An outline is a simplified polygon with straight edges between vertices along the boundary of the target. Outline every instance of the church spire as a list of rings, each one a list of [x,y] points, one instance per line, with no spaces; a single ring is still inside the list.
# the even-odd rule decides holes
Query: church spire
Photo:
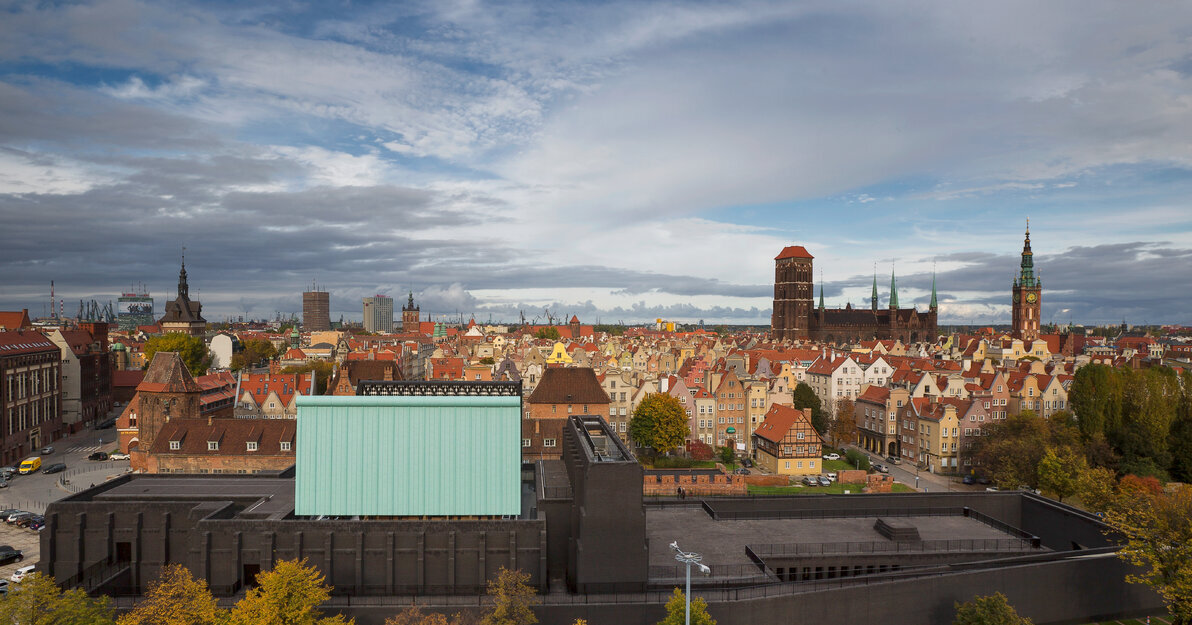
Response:
[[[186,298],[188,299],[188,290],[187,273],[185,267],[185,247],[183,247],[181,266],[179,277],[178,292],[179,297]]]
[[[825,308],[824,295],[824,287],[822,271],[821,272],[820,299],[819,300],[819,308],[821,311]]]
[[[1033,254],[1030,243],[1029,218],[1028,218],[1024,241],[1024,245],[1021,257],[1020,272],[1018,279],[1019,285],[1029,288],[1037,286],[1037,280],[1034,275],[1033,260]]]
[[[876,275],[876,264],[875,262],[874,269],[872,290],[871,299],[871,308],[873,312],[876,312],[878,308],[878,291]]]
[[[889,305],[891,309],[896,309],[899,307],[894,270],[892,266],[891,279],[891,283],[890,290],[891,292]]]

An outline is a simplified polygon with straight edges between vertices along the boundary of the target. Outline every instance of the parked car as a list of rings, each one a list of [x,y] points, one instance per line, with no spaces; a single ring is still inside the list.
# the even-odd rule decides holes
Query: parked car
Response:
[[[109,454],[108,459],[113,461],[122,460],[129,460],[129,455],[125,453],[116,452],[116,453]]]
[[[10,515],[5,518],[5,522],[9,524],[14,524],[19,520],[28,516],[33,516],[34,513],[26,511],[17,511]]]
[[[102,451],[98,451],[93,453],[88,456],[88,460],[93,461],[106,461],[109,457],[107,453]]]
[[[19,562],[23,560],[23,551],[15,549],[10,546],[6,546],[0,550],[0,565],[4,564],[8,564],[12,562]]]
[[[898,465],[901,464],[901,459],[896,456],[892,455],[888,457],[887,456],[887,461],[892,464]]]
[[[53,454],[55,451],[54,447],[50,446],[46,446],[39,450],[39,455],[44,456]]]
[[[889,468],[886,466],[879,463],[873,463],[872,467],[875,472],[885,473],[889,473]]]
[[[1000,489],[996,486],[990,486],[985,489],[985,490],[989,492],[998,492]]]
[[[6,488],[10,485],[8,480],[4,478],[0,478],[0,488]]]
[[[18,509],[4,509],[0,511],[0,519],[7,519],[8,516],[22,511]]]
[[[813,487],[819,485],[818,479],[813,476],[805,476],[802,480],[802,483],[806,486]]]
[[[972,485],[976,483],[975,477],[971,475],[965,475],[962,480],[964,484],[968,485]]]
[[[753,463],[751,459],[747,458],[746,458],[742,460],[742,465],[745,467],[751,468],[753,467]]]
[[[735,470],[734,469],[734,473],[740,475],[747,475],[751,474],[749,469],[744,467],[741,467]]]
[[[822,460],[840,460],[841,456],[837,453],[830,453],[822,456]]]
[[[68,467],[63,463],[54,463],[45,468],[43,472],[47,474],[55,473],[64,471]]]
[[[832,482],[829,478],[823,475],[819,475],[817,479],[820,486],[830,486]]]
[[[29,525],[35,521],[39,521],[44,522],[44,517],[40,515],[35,514],[28,517],[23,518],[17,521],[14,525],[24,528],[25,527],[29,527]]]
[[[976,480],[978,484],[987,485],[991,484],[991,479],[986,476],[979,476]]]
[[[0,468],[0,474],[6,479],[8,479],[15,475],[19,475],[19,472],[17,468],[12,466],[5,466]]]
[[[0,596],[7,596],[8,591],[8,587],[9,581],[6,579],[0,579]]]
[[[19,583],[23,581],[23,579],[34,571],[36,565],[27,565],[17,569],[9,579],[13,582]]]
[[[45,521],[44,517],[33,521],[29,524],[28,528],[35,531],[41,531],[45,526]]]
[[[826,475],[831,482],[835,482],[838,478],[837,473],[833,472],[834,473],[830,473],[826,474]]]

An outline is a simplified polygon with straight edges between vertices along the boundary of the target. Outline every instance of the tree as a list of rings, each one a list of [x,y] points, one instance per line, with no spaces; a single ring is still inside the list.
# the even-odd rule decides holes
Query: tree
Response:
[[[114,621],[108,598],[103,596],[93,599],[80,589],[61,592],[53,578],[35,572],[23,580],[18,591],[11,587],[7,598],[0,600],[0,623],[19,625],[55,625],[59,624],[84,625],[112,625]]]
[[[961,603],[955,602],[956,614],[953,625],[1032,625],[1031,619],[1019,616],[1002,593],[998,592],[992,595],[975,597],[972,601]]]
[[[222,622],[221,612],[205,581],[194,579],[189,570],[179,564],[170,564],[164,567],[156,580],[150,584],[143,600],[129,612],[120,616],[117,621],[118,625],[208,625]]]
[[[733,447],[729,446],[719,447],[717,453],[721,462],[726,465],[732,464],[736,457]]]
[[[142,347],[146,363],[151,363],[154,355],[158,352],[177,352],[192,376],[204,376],[214,360],[213,356],[201,338],[174,332],[149,338]]]
[[[638,446],[651,448],[656,453],[665,453],[683,444],[690,432],[687,415],[683,407],[675,397],[665,393],[653,393],[647,395],[634,411],[629,424],[629,436]]]
[[[494,605],[491,611],[484,615],[480,621],[481,625],[531,625],[539,621],[530,607],[540,603],[535,589],[528,585],[530,575],[519,570],[512,570],[501,567],[497,578],[488,581],[488,596],[493,599]]]
[[[839,398],[837,402],[835,414],[829,427],[829,436],[834,446],[839,447],[843,443],[851,443],[856,441],[858,429],[856,425],[855,412],[855,405],[853,401],[847,398]]]
[[[231,625],[334,625],[354,622],[338,614],[325,618],[317,608],[330,597],[331,587],[324,583],[324,575],[304,560],[279,560],[271,571],[258,574],[257,579],[258,586],[248,591],[229,613],[227,623]]]
[[[827,427],[827,423],[821,408],[821,401],[812,388],[804,382],[799,382],[793,392],[793,407],[802,410],[809,409],[811,421],[818,433],[825,434]]]
[[[1104,467],[1094,467],[1080,473],[1077,482],[1077,493],[1085,509],[1095,513],[1102,513],[1111,505],[1116,495],[1116,477],[1113,471]]]
[[[1115,429],[1120,418],[1121,404],[1121,388],[1120,377],[1117,371],[1111,367],[1099,364],[1089,364],[1076,371],[1069,394],[1069,402],[1077,418],[1080,430],[1086,441],[1099,433],[1104,434],[1111,429]]]
[[[666,604],[667,616],[657,625],[685,625],[686,601],[684,592],[678,588],[674,588],[672,595]],[[717,621],[708,614],[706,601],[701,597],[697,597],[690,602],[690,624],[695,625],[716,625]]]
[[[535,338],[540,339],[558,340],[560,336],[558,329],[552,326],[546,326],[539,329],[534,335]]]
[[[1154,478],[1122,479],[1116,497],[1104,513],[1103,518],[1108,527],[1107,534],[1114,541],[1124,540],[1124,544],[1117,554],[1119,558],[1142,569],[1143,573],[1130,573],[1126,578],[1128,582],[1148,585],[1163,597],[1176,623],[1192,623],[1192,487],[1179,488],[1170,493],[1163,492]]]
[[[457,612],[450,619],[445,615],[437,613],[424,614],[419,606],[411,605],[397,615],[386,620],[384,625],[467,625],[475,622],[474,618],[466,614]]]
[[[1079,478],[1088,469],[1084,456],[1072,447],[1063,447],[1058,450],[1049,447],[1037,466],[1039,488],[1047,494],[1055,496],[1061,503],[1063,499],[1079,492]]]
[[[688,445],[688,453],[693,460],[700,461],[705,461],[710,460],[716,455],[711,446],[701,441],[693,440]]]
[[[241,350],[233,354],[230,368],[235,371],[256,366],[265,361],[275,358],[278,354],[277,350],[270,341],[263,339],[249,339],[241,342]]]
[[[870,462],[868,456],[854,449],[848,449],[845,454],[845,458],[851,465],[857,469],[867,471],[870,467]]]
[[[321,395],[326,393],[328,382],[330,377],[334,370],[334,365],[330,362],[319,360],[314,360],[301,365],[293,365],[283,368],[280,372],[289,374],[314,372],[316,384],[316,394]]]

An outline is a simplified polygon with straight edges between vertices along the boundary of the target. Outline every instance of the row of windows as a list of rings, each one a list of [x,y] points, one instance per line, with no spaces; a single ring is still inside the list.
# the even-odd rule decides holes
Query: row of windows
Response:
[[[552,448],[556,446],[556,439],[551,438],[547,439],[543,439],[543,447]],[[527,448],[531,447],[532,443],[531,439],[525,437],[522,441],[523,448]],[[622,426],[621,431],[624,432],[625,430],[625,424],[623,423],[620,425]]]
[[[169,450],[176,451],[180,450],[181,440],[171,440],[169,443]],[[258,451],[258,443],[255,441],[248,441],[246,444],[246,451]],[[218,451],[220,447],[218,441],[208,441],[208,451]],[[282,441],[280,444],[280,451],[291,451],[291,441]]]

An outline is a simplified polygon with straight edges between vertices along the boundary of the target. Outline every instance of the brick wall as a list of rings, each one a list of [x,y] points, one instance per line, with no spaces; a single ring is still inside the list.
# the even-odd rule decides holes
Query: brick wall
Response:
[[[888,493],[892,492],[892,486],[894,482],[893,478],[889,475],[875,474],[871,474],[867,476],[867,485],[863,492],[872,493]]]
[[[867,472],[863,470],[843,470],[837,472],[837,481],[846,484],[865,484],[867,481]]]
[[[281,471],[295,464],[295,455],[291,454],[274,456],[210,454],[212,455],[137,454],[143,457],[143,466],[147,473],[173,472],[192,473],[237,473],[241,471],[248,473],[259,471]]]
[[[680,487],[685,495],[690,496],[725,495],[743,495],[747,493],[746,482],[746,476],[736,475],[731,476],[719,475],[714,476],[702,475],[681,475],[677,476],[667,475],[660,476],[647,475],[643,477],[643,494],[647,496],[673,496],[678,495]]]

